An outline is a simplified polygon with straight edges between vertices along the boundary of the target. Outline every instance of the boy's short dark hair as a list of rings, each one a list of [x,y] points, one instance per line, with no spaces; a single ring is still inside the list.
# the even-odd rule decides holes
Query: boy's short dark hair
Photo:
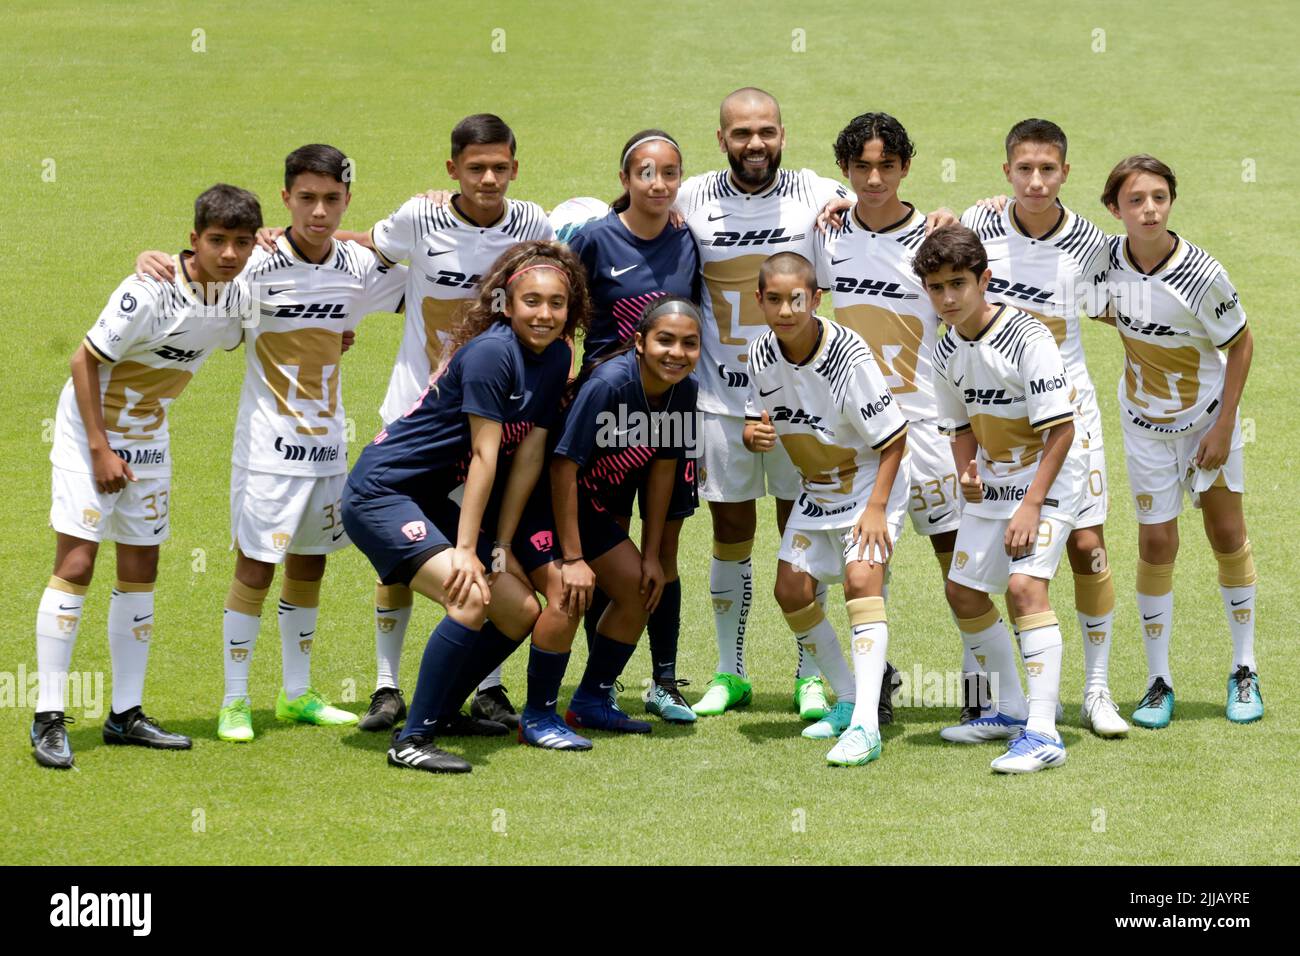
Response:
[[[1063,130],[1052,121],[1035,118],[1029,118],[1016,123],[1007,134],[1005,143],[1007,159],[1010,163],[1015,147],[1025,142],[1033,142],[1057,147],[1063,164],[1067,158],[1067,139]]]
[[[499,117],[493,114],[482,113],[468,116],[461,120],[453,129],[451,135],[451,157],[454,161],[466,147],[473,145],[508,144],[511,156],[516,154],[516,139],[510,127]]]
[[[795,275],[809,291],[815,293],[818,287],[815,268],[809,260],[800,254],[789,252],[781,252],[767,258],[760,267],[758,279],[758,290],[761,294],[765,289],[769,278],[776,275]]]
[[[1145,172],[1165,178],[1169,189],[1171,203],[1176,197],[1176,178],[1172,169],[1160,160],[1148,154],[1137,154],[1123,159],[1113,168],[1108,177],[1101,198],[1103,205],[1107,207],[1118,206],[1119,193],[1125,181],[1134,173]]]
[[[297,148],[286,157],[284,182],[286,190],[291,190],[296,177],[304,173],[312,173],[332,178],[343,184],[346,190],[350,190],[351,173],[349,160],[341,151],[334,147],[322,144],[310,144]]]
[[[881,139],[885,153],[897,155],[902,163],[907,164],[915,153],[915,147],[901,123],[890,114],[870,112],[855,117],[839,134],[834,144],[834,153],[837,164],[843,167],[859,158],[865,145],[872,140]]]
[[[973,231],[958,223],[954,223],[935,230],[922,244],[917,251],[913,261],[913,270],[923,283],[927,276],[938,272],[946,266],[950,266],[958,271],[971,271],[978,278],[988,269],[987,254],[979,238]]]
[[[214,226],[233,231],[247,231],[255,234],[263,225],[262,211],[257,197],[249,191],[230,185],[221,183],[206,190],[195,199],[194,230],[201,235],[208,228]]]

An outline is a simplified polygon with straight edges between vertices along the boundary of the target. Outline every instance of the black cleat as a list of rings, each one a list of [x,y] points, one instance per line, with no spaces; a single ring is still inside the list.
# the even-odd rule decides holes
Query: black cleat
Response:
[[[134,745],[167,750],[185,750],[191,748],[192,742],[189,737],[165,730],[156,721],[144,714],[139,705],[119,715],[111,712],[103,727],[102,736],[105,743],[112,745]]]
[[[416,735],[399,742],[395,740],[386,755],[389,765],[421,770],[433,773],[469,773],[472,769],[471,764],[460,757],[442,750],[435,745],[433,738]]]
[[[456,712],[455,714],[443,716],[435,722],[433,731],[436,736],[467,737],[484,737],[505,736],[511,733],[510,727],[496,721]]]
[[[478,690],[471,701],[470,716],[496,722],[510,728],[517,728],[519,724],[519,717],[507,695],[506,688],[502,684],[484,690]]]
[[[35,714],[30,736],[36,761],[43,766],[58,769],[68,769],[73,767],[74,760],[68,739],[65,724],[75,722],[74,718],[68,717],[62,711],[48,711]]]
[[[357,725],[358,729],[364,731],[382,731],[391,729],[396,724],[405,719],[407,711],[403,693],[399,688],[379,688],[371,696],[371,702],[366,714],[362,716]]]
[[[887,661],[883,676],[878,707],[878,718],[879,726],[883,727],[892,724],[894,719],[893,702],[893,693],[901,684],[901,674]]]
[[[963,678],[963,689],[964,697],[959,719],[959,724],[965,724],[980,717],[985,707],[991,705],[991,690],[987,677],[980,673],[964,673]]]

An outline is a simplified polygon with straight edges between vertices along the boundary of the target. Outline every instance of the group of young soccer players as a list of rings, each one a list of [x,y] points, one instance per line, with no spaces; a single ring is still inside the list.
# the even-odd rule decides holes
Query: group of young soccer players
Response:
[[[833,144],[842,183],[780,166],[785,134],[776,100],[748,87],[723,100],[717,137],[729,168],[684,179],[682,149],[664,130],[641,130],[622,147],[617,201],[569,200],[550,213],[505,195],[518,170],[514,133],[493,115],[470,115],[453,129],[447,169],[458,191],[421,194],[363,234],[339,230],[351,193],[351,163],[333,146],[305,145],[286,158],[282,197],[291,225],[267,230],[253,194],[221,184],[197,197],[189,251],[142,254],[74,355],[59,405],[52,461],[56,563],[36,616],[39,700],[30,738],[41,765],[71,767],[64,703],[67,674],[100,541],[117,543],[117,578],[107,618],[114,694],[103,740],[174,750],[192,746],[142,711],[158,553],[171,519],[168,408],[214,349],[245,347],[245,376],[236,417],[230,502],[235,568],[222,619],[225,689],[215,731],[226,742],[254,740],[248,673],[275,567],[285,564],[278,609],[283,678],[274,713],[282,720],[392,732],[389,763],[432,772],[469,772],[470,764],[436,744],[445,736],[509,734],[539,748],[590,750],[589,730],[647,734],[653,727],[618,707],[619,680],[645,631],[652,661],[646,713],[676,723],[724,713],[753,699],[745,658],[758,498],[773,495],[781,537],[773,593],[797,641],[793,703],[810,738],[834,741],[827,763],[860,766],[881,756],[881,725],[893,720],[887,608],[890,560],[907,523],[932,544],[961,643],[967,705],[942,739],[958,743],[1008,741],[993,770],[1021,774],[1065,763],[1058,721],[1064,642],[1047,586],[1067,554],[1084,652],[1083,725],[1104,738],[1127,734],[1107,680],[1115,593],[1102,530],[1108,506],[1102,418],[1083,354],[1081,316],[1115,325],[1125,352],[1120,426],[1139,529],[1137,604],[1150,677],[1132,722],[1157,729],[1172,720],[1172,577],[1184,491],[1203,512],[1234,648],[1225,716],[1246,724],[1264,715],[1253,647],[1256,574],[1244,525],[1242,443],[1237,414],[1253,350],[1244,312],[1222,265],[1167,227],[1177,179],[1157,158],[1131,155],[1111,171],[1101,201],[1125,231],[1110,237],[1058,199],[1069,172],[1066,135],[1048,120],[1023,120],[1007,134],[1004,170],[1014,196],[927,216],[899,196],[915,150],[902,124],[884,112],[856,116]],[[333,706],[311,686],[310,666],[327,555],[354,543],[375,566],[376,688],[364,717]],[[348,472],[341,359],[364,315],[403,308],[406,320],[378,431]],[[709,585],[719,665],[702,698],[688,704],[676,673],[684,595],[677,565],[681,528],[704,498],[714,531]],[[416,592],[442,606],[408,705],[397,675]],[[525,706],[517,713],[500,681],[501,666],[530,637]],[[556,706],[579,623],[588,644],[587,664],[562,718]],[[843,583],[852,667],[825,612],[828,584]],[[639,547],[629,536],[634,498],[642,520]],[[1010,630],[990,598],[1005,593]],[[817,314],[827,291],[834,318]]]

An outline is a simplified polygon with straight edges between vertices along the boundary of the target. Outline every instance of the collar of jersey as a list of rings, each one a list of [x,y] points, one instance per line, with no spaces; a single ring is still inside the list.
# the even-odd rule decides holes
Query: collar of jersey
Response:
[[[953,330],[959,339],[963,341],[972,343],[981,341],[987,337],[990,333],[1004,318],[1008,310],[1006,303],[999,303],[997,312],[991,321],[973,338],[968,339],[964,336],[954,327]]]
[[[290,248],[291,257],[313,265],[323,265],[331,260],[335,250],[335,241],[332,236],[330,244],[326,253],[320,262],[314,262],[307,257],[299,248],[293,240],[291,236],[291,226],[285,230],[282,236]]]
[[[1131,254],[1128,237],[1124,238],[1122,245],[1122,253],[1126,263],[1133,271],[1145,276],[1156,276],[1172,267],[1176,258],[1181,258],[1180,254],[1183,250],[1185,245],[1177,234],[1170,230],[1170,234],[1174,236],[1175,240],[1174,246],[1166,256],[1149,272],[1143,271]]]
[[[828,338],[826,321],[822,316],[814,316],[818,323],[818,336],[814,348],[808,357],[798,362],[787,360],[778,340],[775,344],[778,355],[786,364],[795,369],[800,369],[812,366],[824,351]],[[775,332],[772,333],[775,339]]]
[[[486,229],[495,228],[503,223],[509,211],[507,198],[503,203],[503,212],[498,219],[486,226],[482,226],[465,216],[458,208],[456,202],[460,195],[456,193],[446,205],[455,219],[473,228]]]
[[[852,209],[853,222],[863,230],[879,235],[892,233],[904,227],[912,222],[917,213],[913,204],[904,201],[904,205],[908,207],[908,213],[901,219],[879,230],[873,230],[862,221],[858,215],[856,201]]]
[[[783,170],[778,168],[770,186],[763,192],[750,192],[742,188],[736,181],[732,170],[728,169],[723,171],[724,182],[731,191],[738,195],[765,198],[778,190],[780,186],[781,175]]]
[[[1058,219],[1054,225],[1044,234],[1040,236],[1032,235],[1024,229],[1015,213],[1015,199],[1008,203],[1006,210],[1007,220],[1013,229],[1022,236],[1038,241],[1045,241],[1059,234],[1062,230],[1068,218],[1068,211],[1058,199],[1055,204],[1060,211]]]

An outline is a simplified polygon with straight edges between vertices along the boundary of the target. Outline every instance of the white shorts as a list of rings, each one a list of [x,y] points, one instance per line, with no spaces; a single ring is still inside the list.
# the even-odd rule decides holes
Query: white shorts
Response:
[[[1239,420],[1234,426],[1228,458],[1222,467],[1213,471],[1196,468],[1195,459],[1200,441],[1212,423],[1189,434],[1172,439],[1157,439],[1124,427],[1123,436],[1129,480],[1139,524],[1160,524],[1176,518],[1182,512],[1184,490],[1190,495],[1194,506],[1199,507],[1199,493],[1217,485],[1238,493],[1244,491],[1244,449]]]
[[[319,477],[289,476],[253,471],[236,466],[232,470],[230,505],[231,511],[232,545],[248,557],[271,564],[281,564],[286,554],[321,555],[332,553],[351,544],[342,525],[340,502],[347,476],[340,474]]]
[[[909,494],[905,506],[914,530],[923,537],[957,530],[960,522],[962,500],[950,440],[939,432],[936,425],[928,420],[909,423],[906,439],[908,454],[908,470],[899,477],[907,482]]]
[[[787,526],[778,553],[778,558],[790,564],[797,570],[807,573],[821,583],[837,583],[843,581],[847,563],[872,558],[870,553],[860,560],[858,554],[859,545],[853,541],[853,524],[848,526],[825,530],[812,530]],[[886,507],[886,523],[891,540],[896,548],[905,521],[908,487],[901,473],[896,480]],[[877,563],[887,563],[886,556],[877,550],[873,555]]]
[[[769,452],[758,454],[749,451],[743,444],[744,418],[700,412],[700,440],[703,453],[698,464],[699,494],[703,500],[728,503],[756,500],[770,494],[778,498],[792,501],[798,498],[802,490],[798,473],[779,441],[776,448]]]
[[[97,491],[94,475],[66,470],[55,466],[52,470],[52,502],[49,521],[55,532],[90,541],[112,541],[123,544],[141,546],[158,545],[169,538],[170,477],[140,478],[127,484],[121,492],[104,494]]]
[[[1081,503],[1075,525],[1076,528],[1098,527],[1104,524],[1108,514],[1109,495],[1104,446],[1096,445],[1082,451],[1086,475]]]
[[[952,563],[948,576],[949,580],[988,594],[1005,594],[1010,574],[1022,574],[1050,581],[1054,576],[1073,526],[1073,521],[1056,515],[1041,516],[1035,551],[1028,556],[1012,560],[1005,550],[1005,533],[1011,517],[997,519],[964,513],[957,535]]]

